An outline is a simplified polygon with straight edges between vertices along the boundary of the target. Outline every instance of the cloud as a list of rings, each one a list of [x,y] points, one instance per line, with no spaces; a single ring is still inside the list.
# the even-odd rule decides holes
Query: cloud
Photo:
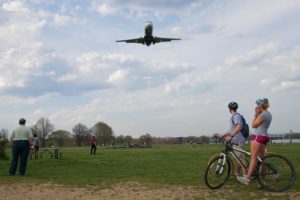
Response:
[[[180,95],[188,93],[189,94],[194,94],[213,91],[218,84],[219,80],[221,80],[223,76],[223,67],[216,67],[204,73],[194,73],[196,72],[185,73],[178,76],[173,80],[167,83],[165,86],[164,92],[167,94],[173,93],[174,94],[178,94]]]
[[[240,1],[229,2],[223,3],[221,8],[212,13],[209,13],[214,20],[217,25],[223,27],[224,25],[224,34],[226,31],[226,35],[240,34],[245,35],[253,34],[260,35],[265,35],[269,31],[264,28],[269,28],[273,25],[277,25],[281,24],[282,26],[286,25],[282,23],[291,23],[287,21],[282,22],[281,20],[290,15],[294,13],[298,12],[300,6],[299,2],[292,1],[288,1],[284,2],[279,0],[274,0],[271,5],[269,1],[252,0],[254,1],[238,2]],[[215,12],[219,12],[221,14],[216,14]],[[236,12],[232,12],[233,9]]]
[[[113,54],[115,53],[109,54],[101,54],[97,52],[86,52],[76,57],[76,60],[79,66],[80,71],[87,73],[92,72],[96,70],[105,70],[111,68],[111,69],[118,68],[118,66],[123,64],[125,63],[138,62],[138,59],[135,59],[132,55],[128,54]]]
[[[97,6],[99,7],[95,9],[101,14],[105,16],[107,15],[111,15],[115,14],[118,10],[118,9],[106,3],[101,3],[101,4]]]
[[[201,3],[194,2],[177,0],[173,1],[143,1],[143,2],[131,0],[122,1],[120,0],[110,0],[112,1],[104,0],[99,0],[97,1],[93,1],[91,5],[92,9],[97,12],[104,16],[111,15],[117,15],[122,16],[126,18],[150,18],[148,17],[162,18],[165,16],[174,14],[180,16],[193,13],[190,11],[196,9],[197,7],[196,5]],[[178,7],[182,8],[179,11]]]
[[[255,49],[244,54],[231,56],[231,57],[226,59],[225,62],[226,65],[231,65],[229,66],[235,65],[239,65],[243,66],[245,65],[249,65],[263,61],[266,57],[273,53],[277,51],[278,47],[278,44],[274,43],[270,43],[259,46]]]
[[[76,74],[70,73],[65,74],[67,75],[63,75],[57,78],[57,81],[60,82],[69,81],[73,81],[77,79],[78,77],[78,75]]]
[[[128,71],[126,70],[118,70],[116,71],[111,74],[110,75],[107,81],[108,82],[114,84],[123,82],[126,77],[128,73]]]
[[[22,46],[18,49],[13,48],[0,53],[2,60],[0,60],[0,68],[2,72],[0,76],[0,81],[1,93],[19,96],[35,97],[53,93],[58,93],[62,95],[76,95],[104,89],[137,90],[148,88],[154,88],[165,84],[166,81],[171,81],[183,73],[192,71],[191,65],[185,62],[180,63],[137,58],[129,54],[102,54],[95,52],[88,52],[77,55],[61,57],[55,50],[47,49],[44,44],[40,43],[32,43],[34,44]]]
[[[283,81],[281,82],[280,83],[280,84],[272,88],[272,91],[275,92],[284,92],[292,90],[299,90],[300,88],[300,81]]]
[[[80,71],[81,76],[95,77],[95,79],[101,80],[114,85],[114,87],[118,87],[122,88],[126,90],[137,89],[142,89],[146,87],[156,87],[165,83],[166,80],[171,80],[180,74],[184,72],[192,70],[192,68],[190,64],[184,62],[180,63],[163,61],[159,61],[154,59],[149,59],[137,58],[132,55],[128,54],[101,54],[94,52],[88,52],[78,56],[76,59],[78,67],[77,67]]]
[[[14,94],[10,95],[6,94],[1,94],[0,105],[7,106],[18,107],[34,105],[48,100],[58,96],[58,94],[52,93],[53,94],[49,94],[36,97],[33,96],[29,97],[23,97],[25,96],[20,97]]]
[[[69,67],[66,60],[63,59],[56,55],[56,53],[52,50],[47,49],[43,44],[39,43],[34,43],[30,45],[20,46],[19,49],[10,49],[6,51],[0,53],[0,55],[3,59],[0,60],[0,68],[2,72],[0,75],[1,85],[1,94],[8,94],[18,96],[38,96],[50,93],[59,92],[66,88],[66,85],[60,85],[56,78],[61,81],[63,76],[67,75],[69,71]]]
[[[25,5],[24,5],[22,1],[12,1],[5,3],[2,5],[2,9],[5,11],[10,12],[24,12],[28,11],[28,10]]]
[[[43,46],[39,43],[35,44],[28,46],[20,46],[19,49],[12,48],[0,53],[1,60],[0,61],[0,69],[2,72],[0,76],[1,84],[2,88],[12,88],[10,87],[24,88],[27,83],[27,77],[33,75],[30,73],[38,73],[37,69],[46,62],[54,56],[53,54],[46,52],[42,55],[41,53]]]
[[[294,46],[290,51],[289,49],[281,52],[277,55],[265,61],[265,64],[271,66],[276,69],[277,68],[281,70],[282,70],[282,72],[290,78],[293,79],[300,79],[300,69],[299,65],[300,59],[300,47],[298,46]]]
[[[44,37],[40,35],[46,28],[54,28],[71,25],[81,25],[85,23],[85,20],[77,17],[76,13],[63,13],[64,10],[61,11],[46,10],[47,6],[43,7],[38,2],[16,1],[11,1],[2,4],[0,12],[1,12],[0,23],[0,41],[2,46],[17,47],[21,44],[36,42],[40,39]]]
[[[267,88],[271,87],[275,84],[277,83],[275,82],[279,81],[275,78],[265,78],[267,79],[262,79],[259,84],[260,85],[263,87]]]
[[[11,18],[7,19],[1,24],[0,25],[0,41],[4,47],[7,46],[11,47],[14,46],[18,46],[21,44],[30,43],[33,39],[45,25],[46,21],[42,19],[37,18],[26,13],[15,18]]]
[[[299,88],[300,74],[300,69],[299,65],[300,61],[300,51],[299,47],[295,47],[290,50],[281,51],[276,55],[269,57],[260,65],[268,66],[268,69],[272,69],[272,74],[265,73],[266,76],[270,76],[267,78],[265,78],[260,81],[260,85],[270,90],[275,93],[279,93],[297,89]]]
[[[238,75],[234,78],[240,81],[243,79],[248,79],[247,76],[251,78],[251,82],[257,82],[259,87],[263,88],[267,91],[274,93],[280,93],[295,90],[299,88],[300,74],[300,69],[299,65],[300,61],[300,48],[297,46],[292,47],[288,47],[284,45],[275,43],[269,43],[267,44],[263,44],[243,54],[231,56],[224,61],[224,71],[233,71]]]
[[[63,26],[69,24],[71,22],[72,18],[69,16],[57,14],[54,14],[53,19],[55,25],[59,26]]]

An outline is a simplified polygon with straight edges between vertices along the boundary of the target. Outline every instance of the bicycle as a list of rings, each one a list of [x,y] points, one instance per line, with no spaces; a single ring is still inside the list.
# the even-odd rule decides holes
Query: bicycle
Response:
[[[253,179],[257,179],[262,188],[268,191],[277,192],[281,192],[286,190],[290,188],[294,183],[296,178],[296,174],[294,168],[292,164],[288,159],[281,155],[275,154],[268,154],[261,158],[257,157],[258,161],[253,175]],[[212,189],[217,189],[223,186],[228,179],[232,171],[233,163],[229,159],[229,154],[234,159],[241,165],[244,170],[248,171],[248,167],[243,164],[234,151],[237,151],[243,153],[249,157],[250,157],[251,153],[241,149],[234,147],[230,142],[226,142],[225,149],[216,157],[211,160],[208,165],[205,172],[205,182],[208,187]]]
[[[232,156],[228,155],[227,158],[230,163],[231,166],[230,173],[231,176],[236,177],[236,174],[234,173],[236,169],[234,168],[236,168],[236,164],[235,164],[233,159]],[[210,157],[208,161],[208,166],[212,161],[212,160],[216,158],[217,156],[218,158],[220,154],[214,154],[214,155]],[[272,152],[268,152],[266,151],[265,153],[265,157],[267,155],[273,155],[277,153]]]

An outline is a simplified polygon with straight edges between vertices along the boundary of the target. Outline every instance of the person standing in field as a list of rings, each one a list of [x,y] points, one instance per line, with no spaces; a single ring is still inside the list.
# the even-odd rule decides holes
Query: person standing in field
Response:
[[[96,148],[97,150],[96,143],[96,138],[94,135],[92,136],[90,141],[91,145],[90,155],[95,155],[96,153]]]
[[[36,156],[38,156],[39,146],[39,140],[37,134],[33,134],[33,145],[32,143],[33,147],[35,156],[35,158],[39,158]]]
[[[268,110],[269,106],[269,102],[267,98],[261,98],[256,101],[257,107],[256,105],[255,112],[252,123],[252,128],[256,129],[255,130],[254,133],[251,137],[250,151],[251,153],[249,169],[248,174],[242,177],[238,177],[238,180],[243,184],[248,185],[250,181],[250,177],[251,177],[255,169],[257,162],[257,156],[261,157],[261,159],[264,155],[266,146],[270,139],[268,135],[268,129],[271,123],[272,119],[272,115]]]
[[[30,150],[30,144],[32,140],[32,132],[30,128],[25,126],[26,120],[22,117],[19,121],[19,126],[15,129],[12,132],[11,137],[10,135],[10,140],[12,144],[12,158],[11,165],[9,170],[9,174],[10,176],[14,176],[16,172],[18,164],[18,161],[20,161],[19,170],[19,174],[20,176],[24,176],[26,171],[27,163],[28,158]]]
[[[228,108],[231,115],[230,122],[230,129],[222,136],[226,136],[226,140],[227,142],[231,141],[232,142],[234,147],[240,149],[244,149],[246,139],[245,138],[241,132],[241,129],[242,131],[244,124],[241,116],[238,112],[237,114],[238,104],[233,101],[228,104]],[[237,162],[235,162],[236,170],[235,174],[237,178],[242,175],[243,175],[241,171],[241,165]],[[247,165],[245,160],[245,156],[242,152],[235,151],[235,153],[243,163],[246,167]]]

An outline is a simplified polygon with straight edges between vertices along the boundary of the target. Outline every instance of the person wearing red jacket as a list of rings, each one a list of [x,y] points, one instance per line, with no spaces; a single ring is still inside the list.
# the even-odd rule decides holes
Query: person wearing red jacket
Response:
[[[96,138],[94,135],[92,136],[90,141],[91,145],[90,155],[95,155],[96,153],[96,148],[97,150],[96,143]]]

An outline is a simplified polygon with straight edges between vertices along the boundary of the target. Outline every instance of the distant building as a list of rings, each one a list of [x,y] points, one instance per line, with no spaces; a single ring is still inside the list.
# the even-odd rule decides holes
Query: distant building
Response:
[[[300,143],[300,133],[293,132],[291,131],[290,133],[280,134],[269,134],[271,144],[272,143]]]
[[[212,137],[210,138],[209,139],[209,144],[220,144],[224,143],[224,140],[222,139],[217,138],[213,137]]]

